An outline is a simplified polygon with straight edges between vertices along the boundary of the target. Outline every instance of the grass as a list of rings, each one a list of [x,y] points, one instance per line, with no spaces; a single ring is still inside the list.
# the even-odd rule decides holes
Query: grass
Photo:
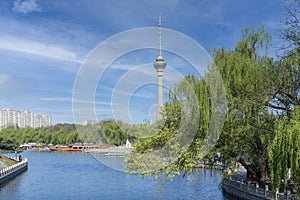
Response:
[[[3,156],[0,155],[0,169],[11,166],[17,163],[18,162],[14,160],[7,157]]]

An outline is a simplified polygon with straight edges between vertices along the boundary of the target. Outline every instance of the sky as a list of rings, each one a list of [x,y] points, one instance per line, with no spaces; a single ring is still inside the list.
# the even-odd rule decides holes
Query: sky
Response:
[[[0,108],[10,108],[21,111],[25,110],[40,114],[50,115],[54,124],[61,123],[73,123],[73,107],[74,85],[81,69],[91,52],[102,42],[115,35],[135,28],[158,27],[158,16],[162,15],[162,26],[182,33],[196,41],[207,51],[211,48],[219,48],[224,46],[228,49],[232,49],[241,37],[241,30],[246,27],[255,28],[263,26],[273,37],[271,54],[276,54],[276,50],[279,46],[278,31],[280,22],[284,20],[283,2],[279,0],[185,0],[154,0],[150,1],[142,0],[129,0],[125,1],[111,0],[62,0],[58,1],[46,0],[0,0]],[[131,94],[130,101],[126,102],[129,106],[130,120],[122,118],[122,115],[115,114],[120,108],[118,102],[114,103],[114,96],[128,92],[125,87],[121,87],[124,80],[134,82],[145,78],[136,73],[128,73],[135,69],[141,70],[146,78],[146,76],[156,80],[155,70],[152,65],[157,56],[157,49],[141,49],[123,55],[114,60],[98,80],[94,95],[94,101],[85,103],[92,103],[95,108],[95,113],[98,120],[114,118],[121,119],[130,123],[141,123],[155,120],[156,84],[146,84],[139,87]],[[168,65],[164,75],[164,81],[173,84],[179,81],[174,72],[184,75],[188,73],[193,73],[193,68],[183,59],[168,52],[162,52]],[[164,87],[164,101],[166,101],[169,87]]]

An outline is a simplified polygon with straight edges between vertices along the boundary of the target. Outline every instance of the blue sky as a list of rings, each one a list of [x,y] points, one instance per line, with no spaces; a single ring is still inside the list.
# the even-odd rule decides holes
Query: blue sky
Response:
[[[33,112],[52,116],[53,123],[73,123],[72,104],[73,85],[78,71],[86,56],[101,42],[113,35],[133,28],[152,27],[157,26],[158,18],[161,12],[163,20],[163,26],[183,33],[194,39],[206,49],[223,47],[232,48],[241,37],[241,29],[247,27],[256,27],[265,26],[266,30],[273,35],[273,48],[278,48],[278,40],[276,34],[279,22],[284,20],[283,2],[279,0],[217,0],[213,1],[205,0],[158,0],[146,1],[130,0],[126,1],[108,0],[62,0],[58,1],[46,0],[0,0],[0,108],[11,108],[17,110],[28,110]],[[123,56],[114,62],[99,83],[95,95],[95,108],[98,119],[113,118],[111,104],[113,92],[119,79],[132,68],[146,64],[153,63],[157,55],[157,51],[151,50],[133,52]],[[156,85],[148,85],[137,90],[130,103],[132,122],[138,123],[151,120],[149,109],[153,113],[153,105],[156,101]],[[187,63],[165,52],[165,58],[169,68],[173,68],[184,75],[190,71]],[[155,69],[150,65],[153,74],[155,78]],[[167,74],[165,79],[172,79],[172,76]],[[167,96],[167,88],[163,93]]]

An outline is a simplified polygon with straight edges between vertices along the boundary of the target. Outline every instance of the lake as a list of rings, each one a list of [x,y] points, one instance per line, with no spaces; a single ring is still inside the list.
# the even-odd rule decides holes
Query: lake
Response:
[[[100,162],[91,155],[87,153],[72,153],[50,152],[25,152],[21,155],[29,159],[29,170],[10,181],[0,186],[0,199],[14,200],[51,199],[89,199],[93,200],[102,199],[196,199],[229,200],[229,198],[224,196],[219,186],[222,176],[220,171],[214,171],[202,169],[197,170],[194,174],[183,177],[176,177],[172,180],[162,177],[156,179],[152,177],[141,178],[136,175],[130,175],[110,168]],[[114,156],[106,159],[116,159]]]

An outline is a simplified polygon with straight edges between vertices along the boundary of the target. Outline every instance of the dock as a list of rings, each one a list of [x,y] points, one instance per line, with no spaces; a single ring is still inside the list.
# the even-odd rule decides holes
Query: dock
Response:
[[[98,154],[108,156],[124,156],[128,153],[130,153],[133,149],[134,148],[120,147],[108,147],[110,148],[102,149],[96,149],[88,151],[85,152],[89,153]]]

